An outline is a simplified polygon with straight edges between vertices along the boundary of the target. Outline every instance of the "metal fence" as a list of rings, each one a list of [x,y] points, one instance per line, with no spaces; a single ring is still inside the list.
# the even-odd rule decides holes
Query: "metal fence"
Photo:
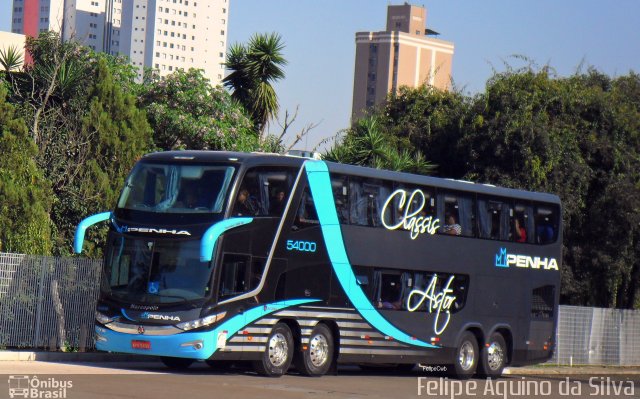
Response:
[[[60,258],[0,253],[0,346],[18,348],[42,348],[54,350],[64,347],[85,350],[93,348],[93,319],[99,287],[100,260],[76,258]],[[629,365],[640,365],[640,311],[566,306],[560,306],[555,355],[551,362],[558,364]]]
[[[15,348],[43,348],[53,350],[68,348],[82,351],[93,347],[93,322],[98,291],[100,265],[102,261],[79,258],[62,258],[0,253],[0,346]]]
[[[560,306],[558,325],[556,337],[557,344],[555,354],[551,362],[563,365],[572,364],[607,365],[617,365],[621,366],[640,365],[640,311],[570,306]]]

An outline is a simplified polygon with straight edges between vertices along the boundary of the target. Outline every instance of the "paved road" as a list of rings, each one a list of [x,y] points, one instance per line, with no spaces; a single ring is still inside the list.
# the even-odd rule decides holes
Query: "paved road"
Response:
[[[403,398],[434,397],[454,399],[485,397],[502,399],[543,397],[554,398],[573,398],[640,397],[640,374],[609,374],[609,380],[599,371],[603,377],[574,374],[565,377],[550,369],[548,375],[534,374],[518,375],[517,371],[499,380],[489,381],[474,379],[467,381],[451,380],[445,376],[426,373],[418,370],[402,374],[366,373],[354,367],[340,367],[338,375],[328,375],[321,378],[310,378],[292,374],[274,379],[259,377],[249,369],[235,369],[231,372],[222,373],[211,370],[205,364],[200,364],[183,373],[168,372],[160,363],[83,363],[21,362],[0,362],[0,398],[9,397],[9,384],[14,388],[27,380],[17,381],[23,375],[29,378],[30,387],[38,386],[37,392],[40,397],[50,397],[57,392],[57,397],[76,398],[155,398],[189,399],[196,398],[277,398],[281,399],[296,398]],[[14,375],[13,379],[9,382],[9,375]]]

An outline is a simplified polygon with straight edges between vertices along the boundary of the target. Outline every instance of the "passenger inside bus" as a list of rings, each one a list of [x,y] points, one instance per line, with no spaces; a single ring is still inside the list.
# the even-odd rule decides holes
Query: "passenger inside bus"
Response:
[[[374,275],[374,292],[376,292],[376,307],[383,309],[397,310],[402,309],[402,290],[401,277],[397,274],[383,273],[376,271]]]
[[[177,201],[173,207],[176,208],[182,208],[195,209],[201,207],[206,208],[205,203],[200,199],[199,191],[193,184],[183,183],[183,187],[180,194],[181,199]]]
[[[443,227],[443,232],[444,234],[455,235],[461,235],[462,230],[461,225],[457,223],[455,218],[452,214],[448,214],[446,218],[446,223]]]
[[[519,217],[515,217],[514,220],[514,229],[515,241],[520,243],[524,243],[527,242],[527,236],[526,229],[522,226],[524,226],[524,223],[522,223]]]
[[[238,194],[237,199],[234,210],[234,215],[239,216],[255,216],[257,213],[256,207],[251,198],[249,192],[246,188],[241,188]]]
[[[271,199],[270,204],[269,215],[274,216],[281,216],[284,212],[286,205],[286,193],[284,189],[277,189],[275,196]]]

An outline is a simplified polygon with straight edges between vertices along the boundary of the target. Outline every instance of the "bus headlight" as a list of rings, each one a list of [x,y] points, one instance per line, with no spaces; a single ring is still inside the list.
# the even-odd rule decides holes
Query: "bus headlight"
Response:
[[[198,328],[205,326],[210,325],[222,319],[226,316],[226,312],[221,312],[221,313],[210,315],[200,319],[184,322],[178,324],[175,326],[185,331]]]
[[[98,311],[96,311],[95,314],[95,318],[97,322],[104,325],[114,321],[115,318],[113,317],[109,317]]]

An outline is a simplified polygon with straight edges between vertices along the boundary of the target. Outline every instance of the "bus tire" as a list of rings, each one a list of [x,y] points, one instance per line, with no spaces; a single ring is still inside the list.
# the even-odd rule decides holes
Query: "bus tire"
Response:
[[[160,359],[164,365],[171,369],[176,370],[185,370],[190,367],[195,360],[191,359],[172,357],[161,357]]]
[[[501,376],[507,361],[507,348],[503,335],[495,331],[490,337],[487,345],[483,348],[479,365],[479,375],[486,377],[497,378]]]
[[[333,337],[330,329],[324,324],[318,324],[312,331],[308,345],[297,354],[295,364],[297,369],[301,374],[309,376],[321,376],[327,373],[332,364],[333,358],[334,346]]]
[[[257,373],[264,376],[273,377],[279,377],[285,374],[288,370],[292,361],[294,350],[294,343],[292,333],[289,327],[284,323],[278,323],[273,328],[267,340],[265,348],[260,360],[254,362],[254,368]]]
[[[466,331],[461,337],[456,348],[454,355],[454,368],[455,376],[460,379],[467,379],[474,375],[477,368],[480,355],[477,341],[475,335],[469,331]]]

